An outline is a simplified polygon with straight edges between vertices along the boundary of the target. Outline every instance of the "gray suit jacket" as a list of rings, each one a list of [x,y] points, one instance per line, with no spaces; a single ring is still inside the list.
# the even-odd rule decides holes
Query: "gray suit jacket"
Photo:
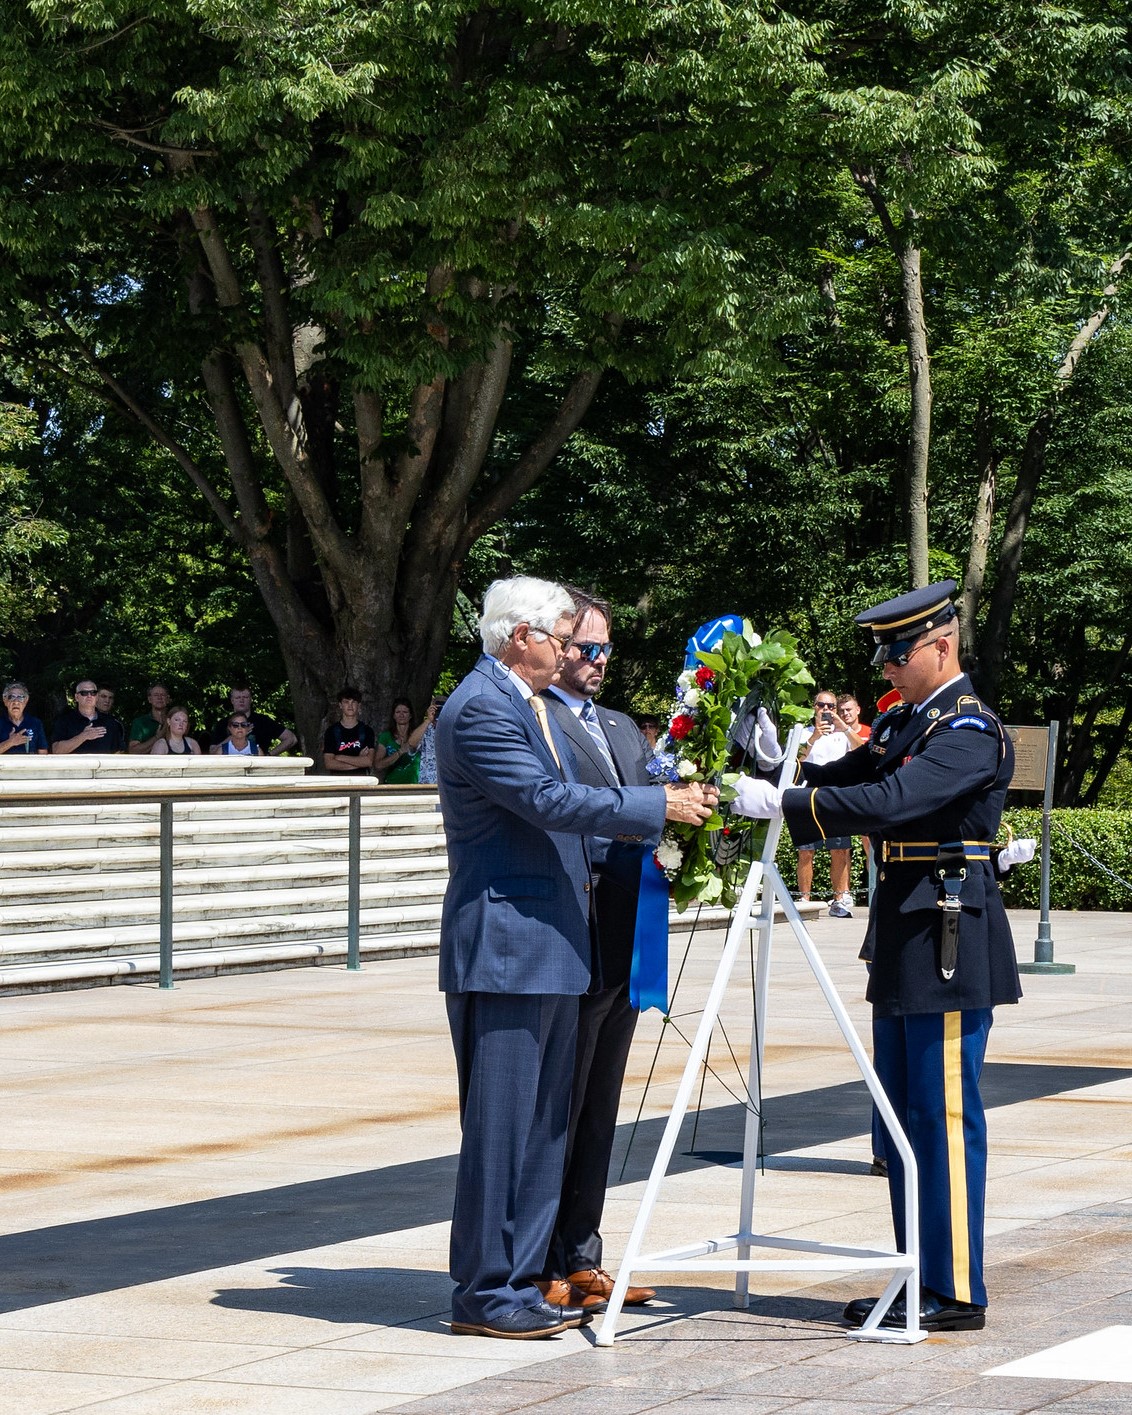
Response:
[[[485,656],[448,699],[437,727],[438,785],[448,844],[450,877],[441,918],[440,987],[447,992],[538,993],[581,994],[591,983],[591,875],[583,838],[600,836],[626,843],[655,845],[664,826],[664,793],[642,786],[590,788],[575,782],[572,755],[564,736],[556,736],[566,780],[555,765],[531,707],[498,664]]]

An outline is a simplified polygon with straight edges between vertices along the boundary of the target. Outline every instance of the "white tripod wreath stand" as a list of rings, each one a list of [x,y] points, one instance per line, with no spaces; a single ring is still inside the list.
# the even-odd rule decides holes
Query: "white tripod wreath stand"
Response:
[[[780,820],[770,822],[761,860],[753,863],[732,917],[726,941],[604,1317],[595,1339],[598,1346],[612,1346],[627,1287],[638,1274],[649,1272],[710,1271],[736,1272],[734,1306],[747,1307],[750,1272],[792,1272],[889,1271],[892,1277],[864,1326],[846,1333],[852,1339],[908,1344],[923,1340],[926,1334],[919,1326],[919,1246],[916,1161],[908,1141],[876,1075],[868,1055],[773,860],[782,826]],[[748,1096],[759,1096],[770,974],[772,926],[777,900],[864,1079],[884,1125],[903,1161],[907,1252],[897,1252],[759,1234],[753,1228],[758,1155],[759,1115],[747,1103],[738,1232],[652,1253],[641,1252],[644,1239],[728,987],[740,946],[750,929],[757,934],[754,1019],[747,1089]],[[779,785],[789,784],[805,729],[797,725],[790,734]],[[906,1325],[900,1329],[878,1325],[903,1286],[906,1290]],[[778,1250],[780,1257],[752,1258],[752,1249]]]

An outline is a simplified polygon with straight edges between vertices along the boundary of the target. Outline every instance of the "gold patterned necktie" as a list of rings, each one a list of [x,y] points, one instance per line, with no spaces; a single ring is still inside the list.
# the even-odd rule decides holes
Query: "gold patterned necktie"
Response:
[[[538,721],[540,729],[560,773],[562,765],[551,733],[545,701],[536,694],[530,697],[529,703]]]

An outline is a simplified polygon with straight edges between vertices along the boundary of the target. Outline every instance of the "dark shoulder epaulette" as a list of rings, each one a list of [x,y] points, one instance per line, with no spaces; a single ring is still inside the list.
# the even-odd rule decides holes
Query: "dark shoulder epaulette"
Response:
[[[968,728],[994,732],[999,742],[1000,758],[1006,754],[1006,737],[1002,723],[995,712],[987,706],[975,695],[965,694],[958,698],[954,709],[941,715],[925,732],[925,737],[942,728],[953,729]]]

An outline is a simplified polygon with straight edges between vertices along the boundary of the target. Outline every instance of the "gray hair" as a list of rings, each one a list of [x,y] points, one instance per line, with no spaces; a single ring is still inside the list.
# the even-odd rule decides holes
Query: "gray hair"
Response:
[[[30,699],[30,693],[26,684],[20,681],[17,680],[6,683],[3,687],[1,696],[6,697],[15,690],[22,690]]]
[[[497,655],[509,641],[514,630],[519,624],[526,623],[538,632],[551,633],[560,618],[574,615],[575,605],[566,591],[560,584],[528,576],[516,576],[509,579],[495,581],[488,587],[479,626],[484,652]]]

